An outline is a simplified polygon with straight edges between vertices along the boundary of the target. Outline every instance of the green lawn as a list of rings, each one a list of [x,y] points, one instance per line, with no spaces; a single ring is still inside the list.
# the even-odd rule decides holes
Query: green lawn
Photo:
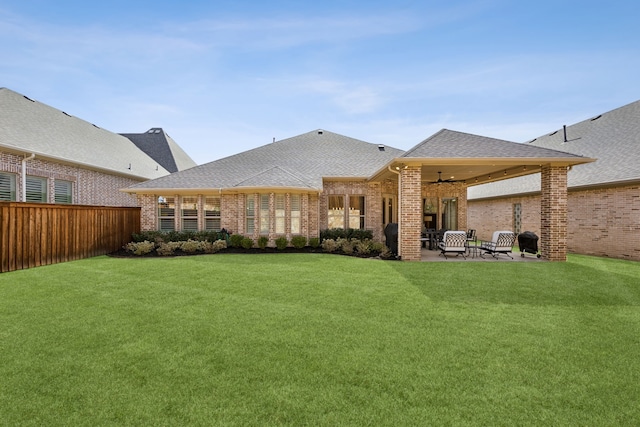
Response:
[[[101,257],[0,275],[0,425],[112,425],[293,426],[542,425],[611,426],[640,424],[640,263],[570,255],[567,263],[405,263],[353,258],[324,254],[273,254],[251,255],[220,254],[194,257],[127,259]]]

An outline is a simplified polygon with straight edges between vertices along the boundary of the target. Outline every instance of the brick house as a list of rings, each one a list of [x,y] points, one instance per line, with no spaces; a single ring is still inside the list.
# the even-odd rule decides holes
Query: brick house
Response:
[[[640,100],[619,108],[545,134],[531,141],[525,145],[553,149],[597,159],[597,161],[571,170],[567,175],[567,251],[576,253],[640,261]],[[532,175],[515,179],[470,188],[468,194],[469,226],[477,229],[479,234],[487,237],[495,227],[510,229],[516,232],[531,231],[541,235],[541,197],[540,176]]]
[[[122,191],[136,195],[142,210],[142,230],[226,230],[256,239],[267,235],[272,246],[276,237],[300,235],[317,238],[321,230],[328,228],[351,228],[370,229],[377,240],[384,240],[384,228],[389,223],[398,223],[399,234],[398,251],[403,260],[420,260],[420,236],[423,226],[465,230],[467,226],[467,187],[540,172],[545,206],[540,213],[544,238],[543,258],[561,261],[566,259],[566,177],[568,168],[593,161],[588,157],[540,147],[462,133],[444,129],[405,152],[391,147],[369,143],[323,130],[317,130],[279,141],[186,170],[130,186]]]
[[[128,134],[132,139],[116,134],[5,88],[0,88],[0,201],[22,201],[48,203],[66,203],[109,206],[137,206],[137,198],[119,190],[131,185],[194,166],[195,162],[172,140],[160,129],[154,128],[144,134]]]

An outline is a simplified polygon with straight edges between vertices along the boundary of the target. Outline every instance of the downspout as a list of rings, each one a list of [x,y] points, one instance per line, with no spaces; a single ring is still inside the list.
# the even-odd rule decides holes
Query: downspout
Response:
[[[33,160],[35,157],[35,153],[31,153],[29,157],[25,156],[22,160],[21,166],[22,168],[21,173],[22,171],[22,185],[21,200],[22,202],[26,202],[26,165],[27,161]]]

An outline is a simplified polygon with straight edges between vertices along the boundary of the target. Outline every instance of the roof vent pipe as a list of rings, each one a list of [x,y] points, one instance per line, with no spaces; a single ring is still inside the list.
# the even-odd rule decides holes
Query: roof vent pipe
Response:
[[[564,125],[563,126],[564,142],[568,142],[567,135],[567,127],[568,126]]]

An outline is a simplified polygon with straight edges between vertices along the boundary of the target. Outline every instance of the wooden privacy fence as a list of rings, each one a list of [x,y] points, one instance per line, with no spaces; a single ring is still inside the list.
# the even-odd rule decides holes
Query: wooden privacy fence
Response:
[[[140,232],[140,207],[112,207],[73,205],[60,205],[14,202],[0,202],[0,273],[102,255],[118,250],[125,244],[131,241],[131,234]]]

